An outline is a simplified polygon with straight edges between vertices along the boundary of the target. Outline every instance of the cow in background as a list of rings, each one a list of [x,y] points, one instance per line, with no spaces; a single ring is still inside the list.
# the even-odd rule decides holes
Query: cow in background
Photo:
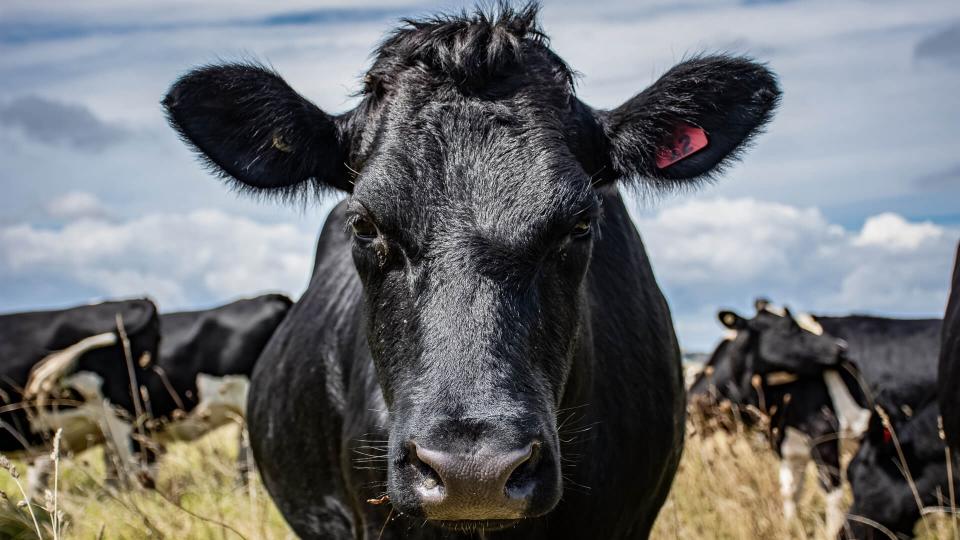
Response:
[[[926,509],[948,508],[952,506],[951,498],[960,480],[956,458],[952,464],[952,487],[945,443],[938,429],[939,407],[935,398],[935,381],[931,379],[925,389],[919,387],[894,389],[886,394],[888,403],[877,402],[878,411],[872,415],[868,430],[857,453],[846,470],[853,495],[853,502],[848,512],[846,528],[839,534],[840,538],[866,539],[895,537],[900,538],[912,537],[917,523]]]
[[[160,320],[162,335],[160,358],[153,370],[157,376],[150,379],[152,383],[149,388],[150,410],[154,420],[150,428],[155,442],[186,441],[194,440],[215,429],[232,421],[242,421],[246,415],[246,404],[250,378],[263,350],[286,315],[293,302],[285,295],[270,294],[241,300],[208,310],[161,314]],[[241,468],[239,479],[244,480],[249,463],[243,426],[238,461]]]
[[[91,436],[93,418],[105,427],[101,431],[110,437],[110,444],[105,454],[109,482],[129,487],[131,478],[148,487],[154,485],[156,459],[166,442],[194,440],[229,422],[243,420],[250,376],[261,352],[293,302],[283,295],[270,294],[251,299],[240,300],[213,309],[157,315],[155,306],[150,304],[154,345],[151,351],[139,354],[141,347],[132,347],[136,361],[127,361],[120,350],[112,357],[103,356],[111,340],[108,333],[88,338],[40,361],[32,371],[26,386],[28,396],[34,396],[40,405],[29,415],[34,429],[40,426],[49,431],[64,426],[64,448],[75,452],[102,441],[104,437]],[[41,452],[30,469],[31,486],[43,487],[50,472],[50,457]],[[144,340],[141,320],[131,316],[126,326],[130,341]],[[78,393],[75,406],[60,408],[54,398],[66,391]],[[23,323],[30,314],[11,315],[15,323]],[[162,334],[158,350],[156,343],[157,332]],[[241,467],[247,461],[241,451]],[[99,387],[107,389],[101,394],[96,393]],[[83,446],[74,441],[83,437]],[[100,358],[93,357],[100,350]]]
[[[869,413],[861,407],[864,399],[846,358],[847,345],[843,340],[823,334],[822,329],[807,315],[794,316],[786,309],[778,309],[763,299],[756,301],[757,311],[753,318],[746,319],[731,311],[720,311],[719,320],[731,332],[718,346],[688,392],[689,406],[693,417],[710,421],[717,419],[724,425],[732,412],[735,421],[761,426],[781,461],[779,476],[785,519],[794,519],[805,479],[804,471],[811,460],[816,464],[821,485],[826,492],[827,509],[826,524],[829,531],[837,531],[843,524],[841,477],[841,454],[852,454],[846,443],[858,437],[865,428]],[[783,362],[834,367],[824,372],[813,370],[803,373],[792,373],[769,366]]]
[[[146,369],[158,356],[159,319],[155,305],[147,298],[109,302],[60,310],[0,315],[0,397],[3,407],[0,417],[0,451],[46,460],[49,453],[48,440],[56,430],[63,429],[61,444],[62,450],[76,453],[103,442],[108,442],[120,462],[133,472],[135,460],[127,443],[134,430],[133,415],[142,405],[135,384],[131,385],[130,374],[137,380],[145,380],[149,373]],[[31,486],[40,485],[34,477]]]
[[[243,422],[250,376],[263,350],[292,304],[288,297],[278,294],[269,294],[249,299],[244,299],[211,309],[160,314],[161,341],[158,360],[147,367],[148,375],[139,381],[146,415],[142,433],[131,440],[135,452],[143,452],[149,467],[146,481],[149,486],[156,477],[155,465],[166,444],[175,441],[192,441],[230,422]],[[238,480],[244,480],[249,463],[241,429]],[[114,474],[108,466],[108,478]]]
[[[912,384],[894,385],[888,389],[878,412],[871,418],[870,427],[858,453],[848,468],[848,476],[853,490],[854,500],[848,516],[847,536],[854,538],[910,537],[924,508],[956,505],[956,487],[959,481],[957,452],[960,446],[960,323],[960,247],[959,245],[952,280],[952,285],[942,326],[938,371],[935,378],[925,362],[923,366],[903,366],[904,375]]]
[[[952,286],[945,314],[942,332],[942,342],[939,361],[938,384],[938,392],[939,404],[943,420],[943,428],[946,439],[955,453],[960,451],[960,244],[958,249],[955,261],[952,279]]]

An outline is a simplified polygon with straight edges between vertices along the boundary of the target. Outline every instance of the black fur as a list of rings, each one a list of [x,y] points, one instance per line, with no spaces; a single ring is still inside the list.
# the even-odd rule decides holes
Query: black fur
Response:
[[[347,191],[352,188],[346,165],[346,147],[340,125],[343,119],[330,116],[292,90],[283,79],[263,66],[254,64],[209,65],[196,69],[173,85],[163,102],[170,123],[213,171],[224,177],[237,179],[239,188],[279,190],[279,194],[293,194],[306,188],[315,189],[328,186]]]
[[[273,190],[273,194],[288,196],[322,192],[325,186],[352,192],[353,171],[361,171],[383,133],[381,115],[396,105],[396,95],[420,90],[410,98],[417,104],[451,97],[513,101],[529,114],[547,114],[538,121],[550,124],[596,182],[622,180],[638,186],[650,181],[655,188],[683,184],[686,180],[709,179],[738,157],[770,119],[781,98],[776,76],[767,68],[747,58],[722,55],[697,55],[672,68],[650,87],[611,111],[595,111],[578,100],[573,93],[574,72],[548,47],[548,40],[536,22],[537,4],[529,4],[520,10],[504,7],[497,13],[477,12],[406,21],[377,48],[374,63],[364,78],[362,104],[341,116],[329,116],[293,91],[278,75],[257,64],[211,65],[192,71],[174,84],[162,102],[172,125],[218,174],[237,180],[241,190]],[[706,148],[661,170],[654,163],[657,151],[679,123],[704,128],[710,141]]]
[[[849,465],[847,471],[854,498],[847,515],[861,517],[880,525],[900,538],[911,538],[915,529],[922,532],[925,528],[917,523],[921,518],[921,508],[949,506],[950,482],[947,466],[946,445],[939,435],[938,423],[939,407],[932,397],[934,381],[930,379],[923,395],[898,395],[895,402],[884,408],[891,418],[890,426],[886,429],[877,413],[871,419],[869,429],[856,455]],[[840,533],[839,538],[878,539],[887,538],[886,534],[867,523],[849,518],[845,530]],[[955,457],[952,464],[954,475],[952,479],[954,489],[960,483],[959,462]],[[916,496],[907,478],[907,472],[916,489]]]
[[[691,58],[672,68],[650,87],[617,108],[599,115],[610,145],[609,155],[612,177],[623,177],[637,181],[646,177],[661,185],[696,179],[707,179],[722,172],[725,165],[736,160],[752,139],[770,119],[780,100],[780,93],[775,75],[764,67],[748,59],[739,57],[706,55]],[[679,122],[705,129],[710,143],[705,149],[662,170],[654,166],[655,150],[671,133]]]
[[[942,332],[942,341],[939,364],[938,385],[939,404],[943,418],[943,427],[947,440],[955,452],[960,453],[960,244],[958,249],[953,271],[951,292],[945,314]]]
[[[695,59],[702,69],[679,69],[614,113],[597,113],[574,97],[571,70],[549,49],[533,6],[407,22],[383,42],[365,79],[362,101],[354,110],[334,119],[310,108],[301,125],[287,114],[303,100],[274,77],[231,66],[204,68],[177,81],[167,105],[174,126],[240,183],[255,189],[316,190],[316,181],[351,193],[330,215],[320,236],[311,284],[273,337],[255,371],[248,407],[252,447],[267,488],[296,532],[306,538],[452,538],[556,538],[645,538],[668,492],[682,448],[684,409],[678,349],[667,306],[613,179],[640,183],[639,174],[675,179],[704,176],[767,120],[778,93],[772,74],[747,60],[716,57]],[[536,444],[537,454],[509,479],[525,493],[523,512],[505,520],[468,497],[462,519],[434,518],[419,491],[433,471],[416,456],[419,447],[458,456],[503,455]],[[670,120],[663,113],[695,112],[675,119],[712,129],[712,147],[662,172],[646,171]],[[286,140],[326,140],[299,166],[268,148],[278,125],[269,109],[279,105]],[[357,175],[344,186],[336,158]],[[203,98],[220,95],[225,111],[203,105]],[[387,494],[391,505],[373,506],[364,501]],[[266,168],[223,168],[252,161]],[[763,92],[769,99],[761,114],[756,103]],[[333,171],[328,178],[311,172],[324,166]],[[708,72],[710,88],[698,85]],[[249,83],[264,80],[266,91]],[[656,112],[644,117],[641,104]]]

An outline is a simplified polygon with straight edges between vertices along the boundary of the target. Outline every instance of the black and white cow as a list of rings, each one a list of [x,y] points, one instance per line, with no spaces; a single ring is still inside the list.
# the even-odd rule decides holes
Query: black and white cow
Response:
[[[0,399],[3,403],[0,419],[0,452],[43,457],[49,453],[48,440],[54,431],[63,428],[62,447],[65,451],[78,452],[107,440],[120,454],[122,460],[132,461],[127,442],[132,432],[131,414],[136,410],[135,400],[139,397],[131,385],[129,374],[142,379],[148,374],[144,369],[158,355],[159,319],[155,305],[148,299],[107,302],[61,310],[0,315]]]
[[[827,494],[827,529],[830,534],[840,531],[843,525],[840,455],[852,453],[857,444],[843,448],[845,442],[859,442],[870,425],[875,433],[880,419],[872,412],[879,405],[894,422],[905,422],[933,398],[941,323],[938,319],[907,320],[857,315],[844,317],[792,316],[788,310],[774,310],[764,301],[758,301],[758,314],[748,321],[731,312],[720,312],[721,321],[737,333],[719,346],[707,367],[691,388],[690,403],[693,408],[715,407],[720,400],[728,400],[740,406],[756,407],[769,417],[771,441],[782,458],[780,479],[786,517],[794,516],[805,467],[812,457],[817,466]],[[852,511],[882,517],[883,502],[870,482],[877,444],[858,451],[848,470],[855,499]],[[930,481],[937,479],[935,467],[928,472]],[[916,504],[912,505],[916,513],[910,525],[920,516]],[[913,431],[925,425],[915,423]]]
[[[807,315],[793,316],[787,309],[776,309],[764,301],[757,301],[757,315],[748,320],[730,311],[720,311],[719,320],[732,332],[718,346],[689,390],[689,405],[694,417],[709,418],[722,410],[726,416],[731,411],[742,421],[749,425],[765,419],[764,428],[772,446],[781,459],[779,478],[785,519],[794,520],[805,479],[804,471],[812,459],[818,469],[818,477],[826,493],[826,527],[833,533],[842,526],[841,454],[852,454],[846,443],[857,438],[865,430],[870,411],[863,409],[864,398],[846,356],[847,344],[842,340],[828,335]],[[777,364],[822,366],[802,373],[786,372]]]
[[[958,248],[953,271],[951,292],[949,297],[944,319],[939,365],[938,380],[938,390],[939,404],[943,420],[943,427],[947,441],[955,453],[960,453],[960,244]]]
[[[674,67],[652,86],[611,111],[593,110],[574,96],[572,72],[548,47],[533,6],[492,15],[451,15],[407,22],[382,43],[366,76],[362,100],[354,110],[332,117],[297,94],[276,74],[256,65],[213,65],[196,70],[177,81],[163,101],[173,125],[219,171],[247,190],[295,196],[340,189],[348,198],[332,211],[321,233],[311,283],[266,348],[252,379],[248,409],[252,448],[268,490],[295,531],[304,538],[645,538],[668,492],[682,451],[684,398],[679,352],[667,306],[619,192],[619,186],[679,187],[708,176],[736,154],[770,116],[780,96],[773,73],[749,59],[700,55]]]

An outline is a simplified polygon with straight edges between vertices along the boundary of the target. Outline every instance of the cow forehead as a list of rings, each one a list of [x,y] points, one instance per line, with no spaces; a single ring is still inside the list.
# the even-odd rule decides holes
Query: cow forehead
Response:
[[[465,103],[445,103],[422,108],[412,119],[394,126],[397,131],[381,138],[380,146],[356,182],[353,198],[367,208],[381,225],[423,234],[440,226],[472,227],[493,235],[503,232],[534,231],[593,208],[597,199],[588,177],[567,146],[559,129],[551,122],[512,117],[503,104]]]

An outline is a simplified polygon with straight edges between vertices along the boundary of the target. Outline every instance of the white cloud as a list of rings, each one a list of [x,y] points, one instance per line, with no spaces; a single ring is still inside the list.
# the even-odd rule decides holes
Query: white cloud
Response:
[[[925,222],[911,222],[896,214],[885,213],[868,218],[860,230],[850,231],[828,221],[819,210],[748,199],[719,199],[688,201],[636,219],[645,241],[657,276],[672,305],[682,343],[692,349],[707,349],[722,333],[717,324],[705,325],[722,306],[747,310],[753,298],[761,295],[812,313],[840,313],[863,312],[909,316],[942,316],[949,288],[950,274],[960,230]]]
[[[858,246],[866,246],[870,245],[885,246],[891,249],[915,250],[920,245],[930,240],[936,239],[944,234],[943,228],[928,222],[914,224],[908,222],[899,215],[892,213],[885,213],[869,218],[865,223],[861,232],[854,240],[854,244]]]
[[[92,218],[105,217],[106,211],[101,202],[95,195],[85,192],[73,191],[56,198],[46,205],[46,209],[48,214],[52,217],[65,220],[72,220],[85,217]]]
[[[0,228],[0,279],[10,286],[20,280],[40,276],[46,280],[95,291],[106,296],[148,295],[158,300],[165,310],[195,304],[200,299],[216,301],[266,290],[279,290],[298,295],[306,285],[311,267],[314,235],[285,224],[268,225],[215,210],[200,210],[184,214],[154,214],[120,223],[112,223],[97,219],[81,218],[57,229],[45,229],[26,224]]]
[[[831,222],[818,210],[750,199],[691,200],[636,217],[658,279],[671,304],[682,346],[694,350],[708,350],[723,332],[714,321],[717,309],[730,306],[747,312],[755,296],[765,296],[796,309],[819,313],[871,312],[910,316],[939,316],[943,310],[959,230],[929,223],[912,222],[890,212],[868,218],[859,230],[847,230]],[[157,299],[165,310],[219,302],[265,290],[280,290],[296,295],[306,287],[313,258],[315,232],[284,224],[267,224],[216,210],[200,210],[182,214],[155,213],[117,223],[80,215],[59,228],[42,228],[25,223],[0,228],[0,295],[28,279],[61,284],[66,291],[83,290],[110,297],[146,294]],[[90,202],[83,194],[71,194],[63,199]]]

